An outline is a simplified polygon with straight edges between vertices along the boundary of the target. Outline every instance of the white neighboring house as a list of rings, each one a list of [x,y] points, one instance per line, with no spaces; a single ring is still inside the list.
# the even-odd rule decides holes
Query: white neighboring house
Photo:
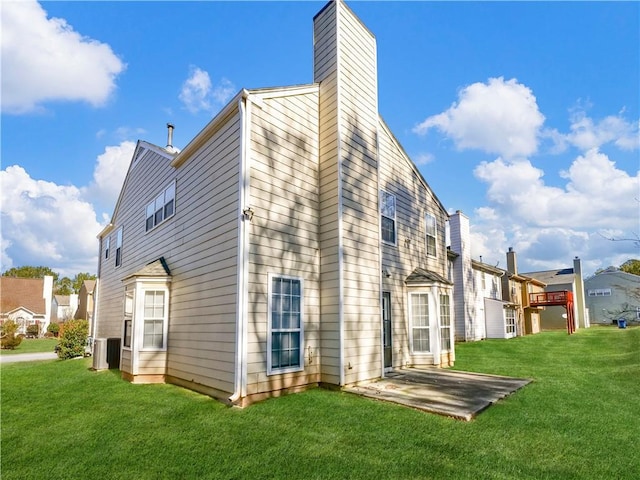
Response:
[[[18,333],[26,335],[28,326],[38,323],[40,327],[40,335],[45,333],[51,320],[51,302],[53,287],[53,276],[47,276],[39,279],[6,277],[2,276],[0,280],[0,322],[7,320],[13,320],[19,325]]]
[[[585,293],[586,303],[592,322],[600,324],[617,324],[618,320],[623,319],[629,322],[640,322],[640,276],[628,273],[614,268],[610,268],[585,280]]]
[[[72,294],[70,295],[54,295],[52,303],[52,321],[62,323],[67,320],[73,319],[78,307],[78,294]]]

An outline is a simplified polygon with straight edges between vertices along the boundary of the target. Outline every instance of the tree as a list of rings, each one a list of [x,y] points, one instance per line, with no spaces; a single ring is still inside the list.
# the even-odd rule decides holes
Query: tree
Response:
[[[55,272],[48,267],[42,266],[23,266],[21,267],[14,267],[4,272],[3,276],[22,278],[42,278],[47,275],[52,276],[54,280],[54,284],[58,280],[59,274]]]
[[[86,280],[94,280],[98,277],[96,275],[90,274],[86,272],[84,272],[76,274],[72,281],[73,285],[73,288],[76,293],[79,293],[83,283]]]
[[[624,272],[640,276],[640,260],[636,259],[632,259],[628,260],[620,266],[620,270]]]
[[[70,295],[77,292],[74,291],[74,287],[73,282],[70,278],[64,277],[54,284],[54,293],[58,295]]]
[[[5,349],[9,349],[13,350],[19,346],[22,340],[22,336],[17,335],[18,325],[15,321],[11,320],[5,320],[2,324],[0,328],[0,338],[1,348]]]

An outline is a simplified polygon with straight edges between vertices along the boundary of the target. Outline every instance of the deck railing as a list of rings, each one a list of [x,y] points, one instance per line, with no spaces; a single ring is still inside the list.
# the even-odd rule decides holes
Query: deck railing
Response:
[[[573,302],[572,292],[568,291],[556,291],[552,292],[545,292],[529,293],[529,302],[531,306],[543,306],[562,305],[566,305]]]

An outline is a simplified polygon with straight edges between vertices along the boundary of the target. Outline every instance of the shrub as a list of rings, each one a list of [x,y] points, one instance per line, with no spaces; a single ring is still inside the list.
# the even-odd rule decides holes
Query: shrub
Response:
[[[49,333],[56,337],[58,336],[60,329],[60,325],[57,323],[52,322],[52,323],[49,324],[47,328],[47,333]]]
[[[29,325],[28,325],[26,329],[26,333],[28,337],[39,337],[40,331],[40,325],[37,323]]]
[[[59,341],[56,350],[58,357],[62,359],[68,359],[84,355],[87,339],[89,326],[88,321],[83,319],[73,319],[65,322],[62,326],[59,337]]]
[[[18,325],[15,321],[11,320],[7,320],[2,323],[0,328],[1,338],[1,348],[13,350],[19,346],[22,340],[22,335],[15,335],[18,329]]]

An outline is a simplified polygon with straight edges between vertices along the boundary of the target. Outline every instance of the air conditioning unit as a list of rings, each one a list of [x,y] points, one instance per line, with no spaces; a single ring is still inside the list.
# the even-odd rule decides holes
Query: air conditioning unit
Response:
[[[92,368],[95,370],[104,370],[109,368],[107,361],[107,338],[98,338],[94,340],[93,357],[93,364]]]

